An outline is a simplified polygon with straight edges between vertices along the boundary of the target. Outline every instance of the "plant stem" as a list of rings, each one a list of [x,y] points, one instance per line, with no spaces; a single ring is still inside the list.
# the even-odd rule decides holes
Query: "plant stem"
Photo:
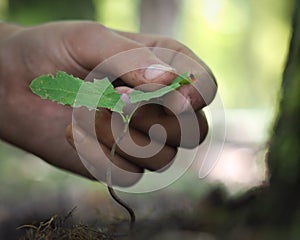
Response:
[[[135,221],[135,214],[133,210],[129,205],[119,198],[114,189],[112,183],[112,167],[113,161],[115,154],[116,148],[117,146],[124,137],[128,131],[131,116],[124,121],[124,128],[122,132],[115,141],[112,147],[110,154],[110,160],[109,167],[108,167],[106,179],[107,179],[107,187],[110,194],[113,199],[120,205],[124,208],[126,209],[130,216],[130,229],[132,229],[134,225]]]

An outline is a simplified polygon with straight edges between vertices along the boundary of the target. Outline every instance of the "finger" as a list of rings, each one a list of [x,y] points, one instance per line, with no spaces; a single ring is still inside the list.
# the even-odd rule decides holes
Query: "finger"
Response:
[[[77,23],[70,23],[64,34],[64,42],[69,53],[77,63],[87,69],[94,69],[100,62],[104,62],[97,70],[101,72],[108,72],[113,74],[117,77],[121,77],[124,82],[132,87],[151,82],[164,84],[168,84],[175,78],[174,69],[158,58],[147,48],[144,45],[133,40],[125,37],[99,24],[91,22]],[[112,57],[117,55],[117,57]]]
[[[100,144],[92,138],[89,135],[76,125],[72,127],[71,123],[66,130],[66,137],[69,143],[77,150],[80,155],[81,159],[84,159],[84,164],[93,175],[93,176],[102,181],[107,181],[106,176],[109,162],[108,161],[110,154],[110,150],[104,145],[100,143]],[[111,170],[112,172],[112,183],[121,186],[129,186],[137,182],[140,178],[142,174],[143,170],[135,165],[127,161],[123,158],[117,154],[115,154]],[[134,173],[136,174],[129,174]]]
[[[131,120],[131,126],[136,129],[144,133],[144,134],[148,134],[152,126],[156,125],[160,125],[166,131],[167,135],[166,144],[173,147],[193,148],[199,145],[205,138],[207,134],[208,130],[208,126],[206,118],[202,111],[193,112],[193,111],[183,113],[178,115],[171,112],[172,113],[167,114],[162,106],[155,104],[146,104],[139,108],[138,108]],[[123,110],[130,114],[136,106],[128,103],[129,99],[128,95],[133,89],[126,87],[117,87],[116,90],[121,93],[124,100],[123,101],[127,103]],[[162,136],[160,129],[156,127],[156,130],[152,131],[152,135],[154,139],[160,142],[164,142],[165,139]],[[196,122],[194,119],[196,116]]]
[[[195,112],[197,113],[188,112],[178,115],[170,114],[166,114],[164,110],[161,106],[152,104],[148,104],[143,106],[137,110],[133,117],[131,121],[131,126],[136,129],[146,134],[149,132],[150,128],[156,124],[161,125],[165,130],[167,134],[167,144],[173,147],[193,148],[199,145],[205,138],[207,134],[208,130],[208,125],[204,113],[201,111]],[[158,141],[162,142],[164,139],[161,138],[161,132],[158,128],[157,131],[153,131],[153,137]],[[196,122],[194,119],[196,116]]]
[[[205,116],[202,111],[193,112],[193,111],[186,112],[182,114],[175,114],[171,112],[167,115],[163,107],[157,104],[146,104],[136,110],[131,121],[131,126],[136,129],[144,133],[144,134],[148,134],[152,126],[156,125],[160,125],[166,131],[167,135],[166,144],[173,147],[193,148],[199,145],[205,138],[207,134],[208,130],[208,124]],[[130,114],[135,107],[134,105],[128,103],[129,99],[128,95],[133,89],[126,87],[117,87],[116,90],[121,93],[124,100],[127,104],[123,109]],[[156,131],[152,131],[154,139],[160,142],[164,142],[160,129],[156,128]],[[196,117],[196,121],[193,121],[195,117]]]
[[[133,128],[129,128],[129,130],[122,140],[119,143],[116,152],[125,159],[140,167],[155,171],[167,167],[171,163],[177,153],[177,149],[163,144],[150,138],[146,135],[139,131]],[[109,148],[111,148],[114,143],[123,130],[124,129],[124,125],[118,114],[112,117],[111,113],[106,110],[102,109],[97,112],[96,117],[96,130],[97,136],[99,141]]]
[[[200,109],[209,104],[214,99],[217,89],[217,84],[214,76],[212,72],[204,62],[198,57],[187,47],[181,43],[173,39],[146,34],[139,34],[116,31],[121,35],[128,38],[152,48],[153,53],[180,73],[188,72],[193,74],[196,78],[192,85],[187,85],[180,88],[179,90],[187,100],[189,98],[190,103],[195,110]],[[174,110],[179,113],[188,110],[182,107],[186,104],[184,98],[180,99],[171,93],[166,101],[169,103],[175,103]],[[172,51],[163,50],[160,48],[166,48],[172,50]]]

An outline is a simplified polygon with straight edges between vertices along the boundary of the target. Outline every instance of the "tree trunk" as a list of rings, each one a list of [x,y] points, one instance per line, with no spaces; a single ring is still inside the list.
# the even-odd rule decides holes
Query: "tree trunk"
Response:
[[[141,0],[140,7],[140,31],[144,33],[150,33],[163,35],[173,37],[175,32],[176,21],[180,7],[181,1],[177,0]]]
[[[299,1],[296,1],[295,12],[293,23],[293,33],[286,67],[284,72],[282,86],[282,98],[280,106],[280,112],[277,121],[275,125],[273,138],[271,140],[268,158],[270,173],[270,181],[269,200],[273,202],[274,207],[270,207],[270,211],[274,211],[275,208],[278,216],[272,220],[281,223],[286,223],[293,220],[293,216],[297,214],[300,216],[300,212],[295,211],[300,208],[300,194],[299,190],[300,182],[300,5]]]
[[[282,85],[282,98],[280,106],[280,113],[274,129],[274,135],[271,142],[269,157],[269,164],[271,175],[271,185],[279,184],[290,185],[300,184],[300,3],[297,1],[293,25],[293,32],[287,64],[284,73]]]
[[[280,110],[275,124],[270,144],[269,152],[267,157],[270,177],[269,185],[254,194],[254,200],[241,205],[233,204],[230,209],[236,209],[234,216],[238,218],[238,222],[244,222],[244,225],[270,229],[275,232],[279,232],[286,231],[285,239],[299,239],[299,230],[297,230],[300,223],[300,193],[299,189],[300,183],[300,1],[295,1],[295,10],[293,22],[293,32],[286,66],[283,77],[281,92]]]

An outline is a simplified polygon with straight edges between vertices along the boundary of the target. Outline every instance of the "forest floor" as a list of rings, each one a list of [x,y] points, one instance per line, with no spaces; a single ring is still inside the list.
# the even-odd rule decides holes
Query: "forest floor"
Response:
[[[137,221],[131,231],[126,211],[120,208],[106,195],[89,196],[81,206],[69,206],[68,199],[57,199],[48,197],[47,204],[43,206],[34,201],[29,204],[24,204],[22,209],[15,209],[15,215],[4,224],[6,228],[2,230],[2,239],[9,240],[19,239],[24,240],[96,240],[107,239],[158,240],[162,239],[167,240],[187,239],[192,240],[214,240],[219,239],[242,240],[254,239],[258,240],[275,239],[282,239],[283,234],[281,230],[271,227],[252,225],[250,220],[244,218],[245,211],[241,210],[254,199],[253,193],[234,201],[227,201],[224,192],[218,187],[200,200],[195,201],[180,193],[170,192],[160,193],[153,197],[145,198],[141,201],[128,200],[130,205],[137,212]]]

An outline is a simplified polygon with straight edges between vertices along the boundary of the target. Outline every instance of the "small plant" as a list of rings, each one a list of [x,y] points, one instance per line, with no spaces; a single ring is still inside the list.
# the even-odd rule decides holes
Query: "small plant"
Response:
[[[139,103],[164,96],[166,94],[175,90],[183,85],[191,83],[191,79],[187,73],[178,76],[171,84],[151,92],[145,92],[138,90],[134,90],[128,94],[129,98],[128,100],[130,104],[138,104],[130,114],[124,112],[123,109],[128,102],[124,102],[122,98],[122,94],[118,93],[107,77],[101,80],[96,79],[92,82],[84,81],[80,79],[59,70],[55,76],[49,75],[42,75],[33,80],[30,86],[31,91],[43,99],[47,99],[63,105],[67,105],[73,107],[86,107],[89,109],[98,110],[98,108],[106,108],[117,113],[122,117],[124,125],[122,133],[118,136],[113,145],[110,154],[110,160],[111,162],[107,171],[106,179],[109,192],[113,199],[116,201],[128,211],[130,215],[130,221],[132,227],[135,220],[135,215],[133,210],[116,195],[112,185],[111,172],[111,168],[117,145],[127,133],[130,121],[136,110],[138,109]]]

